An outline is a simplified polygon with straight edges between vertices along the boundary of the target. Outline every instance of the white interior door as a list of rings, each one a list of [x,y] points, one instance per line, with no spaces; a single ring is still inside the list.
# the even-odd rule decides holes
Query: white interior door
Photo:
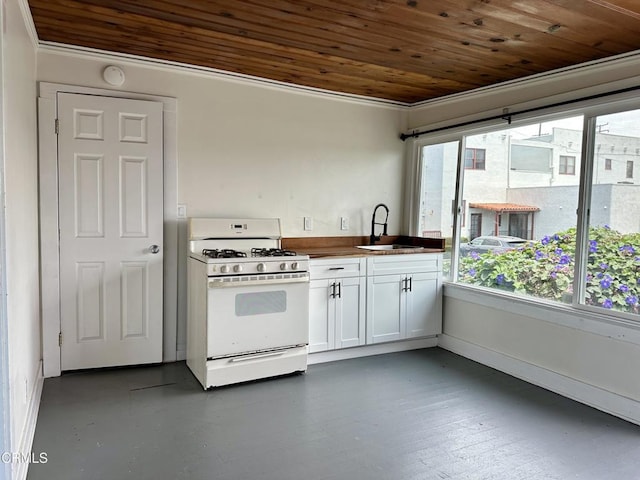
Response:
[[[162,356],[163,222],[163,170],[162,103],[155,102],[76,94],[58,93],[58,140],[60,255],[61,363],[64,370],[161,362]]]

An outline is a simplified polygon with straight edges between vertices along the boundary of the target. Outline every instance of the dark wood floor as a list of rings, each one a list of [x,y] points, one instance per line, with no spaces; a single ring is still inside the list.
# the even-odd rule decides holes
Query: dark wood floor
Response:
[[[327,479],[399,480],[486,479],[497,480],[546,479],[631,480],[640,478],[640,427],[572,401],[440,349],[435,348],[310,366],[307,374],[203,391],[183,363],[150,367],[72,374],[46,380],[32,452],[47,452],[48,463],[31,465],[28,479],[110,479],[304,480]]]

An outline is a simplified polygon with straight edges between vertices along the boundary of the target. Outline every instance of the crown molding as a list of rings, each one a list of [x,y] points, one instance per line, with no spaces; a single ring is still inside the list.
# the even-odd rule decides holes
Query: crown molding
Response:
[[[22,15],[24,24],[33,46],[37,50],[39,47],[39,41],[37,33],[33,19],[28,2],[28,0],[18,0],[19,7]]]
[[[236,73],[208,67],[199,66],[172,61],[150,58],[136,55],[112,52],[97,49],[45,41],[39,41],[38,52],[89,59],[95,59],[170,72],[175,72],[216,79],[277,90],[364,105],[396,109],[404,109],[409,108],[411,104],[351,94],[336,92],[318,88],[298,85],[244,74]]]
[[[640,49],[635,51],[599,59],[532,75],[525,77],[474,89],[434,99],[411,104],[409,109],[414,110],[426,107],[437,107],[457,101],[471,100],[481,95],[488,95],[492,93],[505,93],[512,90],[519,90],[527,88],[539,88],[549,82],[556,82],[578,77],[615,70],[620,68],[633,66],[637,68],[640,61]]]

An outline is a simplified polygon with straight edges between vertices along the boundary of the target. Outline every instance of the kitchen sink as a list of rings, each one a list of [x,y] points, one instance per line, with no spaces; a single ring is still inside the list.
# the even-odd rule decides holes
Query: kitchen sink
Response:
[[[388,245],[376,245],[356,246],[356,248],[377,251],[399,250],[402,249],[412,249],[416,250],[425,248],[420,246],[409,245],[393,244]]]

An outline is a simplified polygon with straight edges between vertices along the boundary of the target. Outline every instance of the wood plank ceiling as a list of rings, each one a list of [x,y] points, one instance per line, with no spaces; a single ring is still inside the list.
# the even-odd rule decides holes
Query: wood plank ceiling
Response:
[[[406,103],[418,102],[584,62],[640,49],[640,1],[634,0],[118,0],[28,0],[40,40],[100,49],[202,66],[306,86]]]

